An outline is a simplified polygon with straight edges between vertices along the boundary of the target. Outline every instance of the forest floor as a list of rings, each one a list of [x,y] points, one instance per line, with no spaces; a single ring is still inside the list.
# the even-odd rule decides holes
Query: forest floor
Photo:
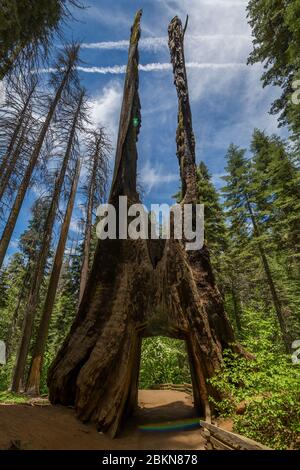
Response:
[[[196,417],[191,397],[183,392],[167,390],[140,390],[139,395],[139,407],[133,417],[127,421],[126,426],[118,438],[112,440],[104,434],[97,432],[96,426],[92,424],[83,424],[76,418],[73,408],[52,405],[46,400],[31,400],[27,403],[11,404],[13,403],[0,404],[0,449],[19,448],[26,450],[32,449],[71,450],[77,449],[100,450],[134,450],[138,449],[151,450],[204,450],[205,441],[198,428],[186,430],[158,431],[149,431],[141,430],[139,426],[154,423],[164,423],[181,422]]]

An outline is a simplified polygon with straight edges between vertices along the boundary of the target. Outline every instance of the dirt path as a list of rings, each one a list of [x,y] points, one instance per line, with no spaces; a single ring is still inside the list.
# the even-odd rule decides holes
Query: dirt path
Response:
[[[153,423],[171,422],[175,420],[184,420],[195,416],[190,396],[182,392],[163,390],[144,390],[139,392],[139,408],[133,417],[128,421],[124,430],[117,439],[112,440],[105,435],[97,432],[95,425],[81,423],[76,419],[73,409],[48,404],[41,406],[27,404],[17,405],[0,405],[0,449],[6,449],[10,447],[11,441],[21,441],[21,449],[63,449],[67,450],[80,449],[101,450],[105,449],[118,450],[133,450],[137,449],[154,450],[168,449],[177,450],[189,450],[204,449],[205,442],[198,429],[160,432],[156,431],[147,432],[139,430],[139,425]]]

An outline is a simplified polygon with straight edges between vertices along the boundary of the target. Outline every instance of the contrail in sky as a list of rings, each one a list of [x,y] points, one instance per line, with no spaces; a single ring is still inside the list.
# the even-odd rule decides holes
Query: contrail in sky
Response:
[[[244,63],[204,63],[190,62],[186,64],[186,68],[207,69],[220,69],[245,68],[248,66]],[[114,65],[116,66],[99,67],[95,66],[91,67],[77,67],[77,70],[87,73],[96,73],[105,75],[108,74],[122,74],[126,73],[126,65]],[[151,63],[147,64],[139,64],[139,70],[145,72],[154,72],[161,71],[172,70],[172,65],[168,63]]]
[[[230,35],[217,34],[213,35],[187,35],[186,38],[187,43],[193,43],[210,40],[208,41],[221,41],[233,39],[234,40],[244,40],[251,41],[251,37],[248,35],[236,35],[234,34]],[[129,40],[121,40],[119,41],[96,42],[94,43],[85,43],[81,44],[81,49],[111,50],[127,50],[129,46]],[[169,47],[168,46],[168,37],[150,37],[140,39],[139,44],[139,48],[147,51],[155,51]]]
[[[233,69],[250,68],[244,63],[240,63],[236,62],[230,63],[207,63],[189,62],[185,64],[187,68],[196,69],[213,69],[218,70],[223,69]],[[86,67],[78,66],[77,70],[84,73],[96,73],[104,75],[111,74],[125,74],[127,65],[115,65],[113,66],[98,66]],[[145,72],[152,72],[165,71],[172,70],[172,65],[169,63],[151,63],[147,64],[139,64],[139,70]],[[56,70],[53,68],[38,69],[38,73],[50,73]]]

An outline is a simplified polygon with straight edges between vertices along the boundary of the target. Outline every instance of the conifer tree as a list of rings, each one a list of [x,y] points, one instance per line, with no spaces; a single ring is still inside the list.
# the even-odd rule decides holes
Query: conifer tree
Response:
[[[250,0],[247,8],[248,12],[249,23],[252,29],[253,41],[253,49],[248,60],[250,64],[259,63],[263,63],[265,70],[262,76],[263,86],[271,85],[280,86],[282,90],[282,95],[272,104],[271,113],[280,113],[279,119],[282,124],[288,124],[292,130],[294,137],[299,144],[300,129],[299,104],[293,102],[292,96],[295,91],[299,97],[299,85],[295,82],[300,79],[300,68],[299,61],[300,39],[299,29],[300,5],[298,0],[279,0],[275,1],[263,0]]]
[[[90,131],[87,138],[87,150],[85,163],[87,170],[86,180],[83,187],[83,191],[86,203],[86,213],[84,234],[82,264],[81,268],[79,294],[79,305],[82,299],[87,281],[90,267],[93,218],[95,211],[105,195],[108,172],[108,158],[111,147],[110,142],[104,128]]]
[[[51,82],[54,88],[55,93],[51,100],[46,117],[42,125],[37,139],[33,149],[27,166],[20,184],[0,241],[0,267],[2,266],[5,255],[26,193],[32,178],[33,173],[35,169],[48,131],[51,123],[61,99],[70,92],[70,88],[77,82],[76,65],[78,61],[79,45],[72,45],[65,48],[65,50],[60,54],[56,63],[55,71],[51,74]]]
[[[78,133],[81,129],[82,121],[84,118],[83,106],[84,102],[84,91],[80,91],[79,94],[74,96],[75,104],[72,108],[72,119],[64,155],[54,187],[49,209],[43,230],[43,235],[41,247],[37,259],[31,282],[30,290],[24,316],[23,328],[23,332],[14,373],[12,388],[14,391],[18,391],[20,386],[20,382],[25,370],[26,360],[31,337],[33,322],[38,304],[39,297],[39,293],[50,248],[55,220],[58,206],[69,162],[72,156],[77,143]]]
[[[43,358],[46,345],[50,321],[54,305],[57,288],[61,272],[63,261],[63,257],[67,239],[77,188],[80,170],[80,160],[78,159],[75,168],[64,219],[61,229],[60,238],[57,247],[52,270],[50,277],[49,283],[40,321],[32,357],[31,365],[26,388],[27,392],[38,395],[39,391],[41,370],[43,362]]]
[[[33,126],[34,126],[32,114],[36,89],[38,81],[35,74],[25,79],[21,74],[20,76],[11,78],[7,83],[5,94],[5,102],[0,111],[1,120],[0,129],[0,202],[4,193],[7,189],[11,179],[12,174],[15,172],[18,161],[24,149],[29,131],[33,132]]]
[[[75,6],[80,7],[80,2],[76,0],[23,0],[21,1],[7,0],[1,2],[0,17],[0,80],[18,64],[21,69],[27,66],[37,62],[39,51],[45,59],[48,54],[50,46],[50,40],[55,33],[59,31],[61,21],[70,16],[69,6]]]
[[[227,243],[226,236],[226,230],[224,214],[220,203],[218,194],[211,180],[211,176],[204,162],[201,161],[197,169],[197,186],[199,203],[204,204],[205,232],[205,238],[208,244],[208,246],[213,257],[217,261],[226,248]]]
[[[255,201],[251,191],[250,178],[250,163],[245,156],[245,150],[239,148],[233,145],[228,148],[227,159],[227,165],[226,170],[228,175],[224,177],[226,185],[223,190],[225,195],[229,218],[231,224],[231,228],[239,239],[243,241],[244,247],[254,245],[259,253],[262,265],[280,327],[283,341],[287,353],[291,351],[291,337],[287,329],[285,314],[280,296],[271,271],[264,244],[264,235],[261,229],[260,220],[260,215],[256,213]]]

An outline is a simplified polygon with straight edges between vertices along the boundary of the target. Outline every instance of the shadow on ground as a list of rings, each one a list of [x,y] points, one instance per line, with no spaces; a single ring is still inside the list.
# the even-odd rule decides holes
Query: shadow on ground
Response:
[[[0,449],[6,449],[10,447],[12,442],[20,441],[20,449],[43,449],[72,450],[76,449],[103,450],[134,450],[138,449],[149,450],[199,450],[204,449],[204,441],[200,433],[199,429],[168,431],[161,432],[157,431],[140,431],[139,426],[154,423],[169,423],[187,420],[196,416],[194,410],[191,399],[186,393],[177,391],[143,390],[139,392],[139,407],[131,418],[126,423],[119,437],[113,440],[103,434],[97,432],[96,426],[92,424],[84,424],[76,419],[74,410],[66,407],[47,405],[40,406],[27,404],[13,405],[0,405]]]

